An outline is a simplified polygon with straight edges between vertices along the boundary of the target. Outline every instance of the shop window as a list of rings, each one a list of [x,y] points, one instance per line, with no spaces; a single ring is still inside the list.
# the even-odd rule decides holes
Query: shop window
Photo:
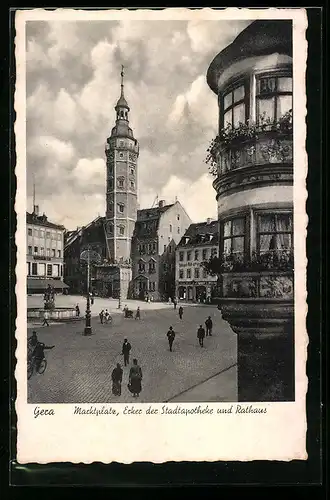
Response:
[[[257,81],[257,90],[256,99],[257,105],[256,109],[257,115],[257,122],[260,123],[265,121],[276,122],[279,118],[292,109],[292,76],[271,76],[258,76]]]
[[[244,260],[245,231],[245,218],[243,217],[227,220],[223,225],[223,255],[226,261],[229,257],[233,261],[240,262]]]
[[[247,97],[248,93],[246,89],[244,84],[241,83],[233,89],[223,95],[222,104],[222,108],[223,112],[222,119],[223,117],[222,123],[223,127],[231,126],[232,127],[237,127],[241,123],[246,123],[247,105]]]

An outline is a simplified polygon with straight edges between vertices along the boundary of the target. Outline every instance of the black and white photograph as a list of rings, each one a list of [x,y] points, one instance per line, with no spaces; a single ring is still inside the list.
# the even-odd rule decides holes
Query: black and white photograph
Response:
[[[297,382],[304,395],[305,379],[297,380],[297,344],[304,357],[305,331],[297,327],[297,303],[305,307],[304,282],[304,193],[297,195],[295,158],[306,158],[296,150],[295,98],[300,100],[294,57],[293,15],[266,18],[255,14],[232,17],[187,15],[164,19],[120,14],[95,17],[57,17],[55,12],[26,17],[20,40],[24,63],[21,97],[25,103],[24,140],[24,199],[20,234],[25,234],[20,253],[26,326],[20,334],[24,358],[26,406],[53,408],[61,404],[71,405],[78,416],[116,405],[160,404],[160,412],[181,414],[188,403],[192,409],[208,404],[262,414],[267,403],[297,403]],[[302,278],[297,292],[296,269]],[[307,311],[300,309],[302,321]],[[297,259],[296,241],[301,253]]]

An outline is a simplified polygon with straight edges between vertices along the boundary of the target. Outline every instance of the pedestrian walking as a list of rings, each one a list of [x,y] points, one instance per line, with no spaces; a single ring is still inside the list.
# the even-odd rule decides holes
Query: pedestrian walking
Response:
[[[78,303],[75,308],[76,312],[76,316],[79,317],[80,315],[80,309]]]
[[[128,365],[129,363],[129,359],[131,347],[131,345],[126,338],[125,340],[124,338],[124,342],[122,348],[122,354],[124,357],[124,366]]]
[[[140,307],[137,307],[136,316],[135,314],[135,319],[141,319],[140,312]]]
[[[122,381],[123,371],[120,364],[118,362],[116,368],[113,369],[111,377],[112,379],[112,393],[116,396],[120,396],[121,394],[121,387]]]
[[[182,320],[183,314],[183,308],[184,307],[180,306],[178,311],[180,320]]]
[[[205,322],[206,330],[206,336],[212,336],[212,332],[213,324],[211,317],[209,316]]]
[[[43,321],[42,326],[49,326],[49,321],[48,323],[49,318],[49,314],[48,310],[45,310],[44,313],[43,317]]]
[[[167,333],[168,340],[169,344],[170,352],[172,352],[172,347],[175,337],[175,333],[171,325]]]
[[[177,301],[175,297],[172,299],[174,308],[175,310],[177,306]]]
[[[99,316],[101,324],[103,324],[104,320],[104,310],[100,310],[102,311],[99,313]]]
[[[204,343],[205,331],[201,324],[197,332],[197,337],[199,341],[200,346],[204,348],[203,341]]]
[[[138,397],[142,389],[142,372],[141,368],[138,364],[137,359],[133,359],[133,365],[130,370],[129,377],[129,382],[128,387],[130,391],[133,395],[134,397]]]

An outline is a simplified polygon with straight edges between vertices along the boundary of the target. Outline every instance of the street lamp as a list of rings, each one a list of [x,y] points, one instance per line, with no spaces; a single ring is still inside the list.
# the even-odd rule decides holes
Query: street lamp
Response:
[[[85,322],[84,335],[87,336],[92,335],[91,317],[90,298],[90,262],[98,263],[101,261],[101,257],[97,252],[93,251],[89,248],[82,252],[80,256],[80,260],[87,262],[87,298],[86,311]]]

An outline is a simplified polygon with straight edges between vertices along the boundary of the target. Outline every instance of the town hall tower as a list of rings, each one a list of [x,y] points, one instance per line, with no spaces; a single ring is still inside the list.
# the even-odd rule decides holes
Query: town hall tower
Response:
[[[107,141],[105,150],[106,156],[107,179],[106,190],[106,229],[107,249],[111,263],[129,263],[131,256],[131,241],[137,217],[137,163],[139,152],[139,146],[129,125],[129,113],[130,109],[124,95],[124,68],[122,65],[121,78],[121,95],[115,107],[116,115],[116,122]]]

